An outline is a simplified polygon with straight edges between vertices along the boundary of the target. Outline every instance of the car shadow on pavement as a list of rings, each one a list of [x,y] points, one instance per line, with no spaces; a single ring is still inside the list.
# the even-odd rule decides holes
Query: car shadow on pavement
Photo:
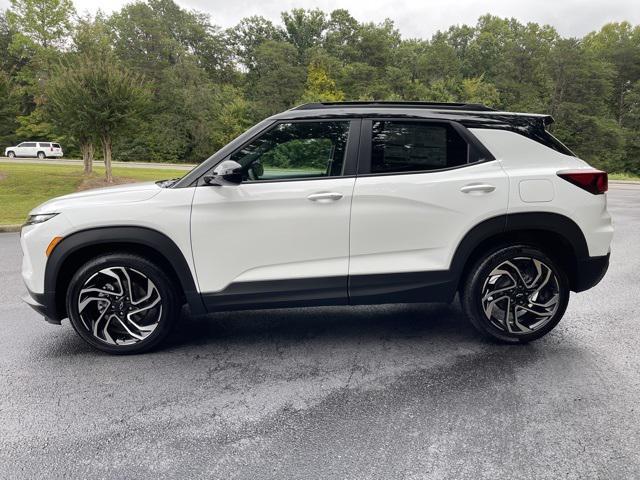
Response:
[[[182,316],[169,340],[165,343],[165,348],[187,348],[191,345],[201,345],[227,343],[250,344],[255,342],[274,341],[291,343],[333,340],[345,343],[381,340],[388,340],[393,337],[404,338],[423,337],[438,338],[447,340],[481,338],[466,319],[456,304],[394,304],[356,307],[318,307],[287,309],[222,312],[200,317]]]
[[[442,342],[446,343],[463,341],[484,342],[483,338],[476,332],[464,316],[457,303],[451,304],[395,304],[391,305],[322,307],[224,312],[195,317],[191,316],[185,308],[171,335],[161,346],[149,354],[160,354],[172,351],[187,353],[191,350],[200,352],[248,346],[253,344],[294,345],[303,341],[307,346],[314,343],[338,342],[345,346],[350,344],[385,342],[395,339],[427,339],[431,342]],[[72,330],[67,320],[53,337],[49,335],[42,339],[41,348],[47,356],[54,357],[76,354],[104,355],[85,344]]]

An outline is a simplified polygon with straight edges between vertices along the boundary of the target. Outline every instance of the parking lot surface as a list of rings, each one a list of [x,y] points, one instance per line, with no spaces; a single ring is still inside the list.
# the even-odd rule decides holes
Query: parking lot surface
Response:
[[[606,278],[591,291],[573,295],[564,319],[549,336],[528,345],[503,345],[480,339],[462,316],[458,304],[320,308],[215,314],[198,320],[184,317],[176,334],[162,351],[119,358],[94,351],[79,339],[66,321],[60,326],[46,324],[18,298],[24,293],[20,275],[19,234],[0,234],[0,479],[72,478],[369,479],[500,479],[640,479],[640,186],[613,186],[608,199],[616,227],[611,266]]]

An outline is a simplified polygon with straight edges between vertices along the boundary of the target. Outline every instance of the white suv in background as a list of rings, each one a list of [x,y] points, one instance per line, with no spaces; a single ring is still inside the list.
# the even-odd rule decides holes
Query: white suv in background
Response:
[[[7,147],[5,150],[5,156],[10,158],[21,157],[36,157],[40,159],[44,159],[49,157],[58,158],[63,157],[63,152],[59,143],[49,142],[41,142],[27,141],[15,146]]]
[[[54,199],[33,209],[22,231],[23,277],[30,293],[26,300],[54,324],[67,317],[79,335],[93,346],[109,353],[141,352],[155,346],[167,336],[185,302],[194,315],[233,309],[275,308],[314,305],[345,305],[405,302],[451,302],[458,293],[464,309],[474,326],[484,334],[508,342],[527,342],[547,334],[563,317],[571,291],[580,292],[595,286],[607,271],[613,228],[606,206],[607,175],[579,159],[544,129],[553,119],[545,115],[499,112],[480,105],[464,104],[357,102],[307,104],[268,118],[233,141],[180,179],[81,192]]]

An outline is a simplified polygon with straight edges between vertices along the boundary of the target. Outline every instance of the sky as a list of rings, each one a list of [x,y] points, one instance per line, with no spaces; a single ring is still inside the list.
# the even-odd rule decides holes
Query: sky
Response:
[[[421,0],[351,0],[347,3],[334,0],[320,2],[312,0],[176,0],[185,9],[193,9],[209,13],[213,23],[224,28],[235,25],[243,17],[261,15],[279,23],[280,12],[294,8],[319,8],[327,12],[337,8],[347,8],[357,20],[379,22],[387,18],[392,19],[404,38],[428,38],[435,32],[457,24],[475,24],[478,17],[486,13],[504,17],[514,17],[522,22],[548,23],[555,27],[562,36],[581,36],[600,27],[607,22],[627,20],[634,24],[640,24],[640,0]],[[78,12],[94,12],[99,8],[108,13],[131,1],[127,0],[74,0]],[[9,8],[9,0],[0,0],[0,9]]]

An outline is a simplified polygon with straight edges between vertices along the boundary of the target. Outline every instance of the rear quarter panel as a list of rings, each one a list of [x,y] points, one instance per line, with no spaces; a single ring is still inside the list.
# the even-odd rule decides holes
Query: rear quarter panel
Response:
[[[613,232],[612,220],[607,210],[607,194],[594,195],[568,182],[557,176],[557,171],[569,169],[575,170],[592,168],[589,164],[575,157],[562,154],[522,135],[511,131],[492,129],[469,129],[500,162],[509,179],[509,188],[508,213],[537,212],[548,212],[560,214],[570,218],[580,227],[585,236],[590,256],[601,256],[609,253]]]

